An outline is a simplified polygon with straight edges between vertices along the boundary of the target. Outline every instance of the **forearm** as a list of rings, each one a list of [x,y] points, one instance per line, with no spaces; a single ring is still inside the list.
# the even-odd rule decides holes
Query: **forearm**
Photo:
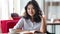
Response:
[[[22,32],[24,30],[20,29],[13,29],[17,32]]]
[[[42,32],[46,32],[47,29],[46,20],[45,18],[42,18],[41,25],[40,31]]]
[[[19,32],[26,32],[23,34],[33,34],[34,32],[27,31],[20,29],[16,29],[17,34]]]
[[[16,32],[25,32],[23,31],[28,32],[30,32],[25,30],[20,29],[16,29]]]

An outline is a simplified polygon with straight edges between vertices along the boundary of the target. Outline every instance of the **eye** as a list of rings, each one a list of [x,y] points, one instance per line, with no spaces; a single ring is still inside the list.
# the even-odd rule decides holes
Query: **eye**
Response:
[[[33,8],[34,10],[34,7]]]
[[[30,8],[27,8],[27,10],[30,10]]]

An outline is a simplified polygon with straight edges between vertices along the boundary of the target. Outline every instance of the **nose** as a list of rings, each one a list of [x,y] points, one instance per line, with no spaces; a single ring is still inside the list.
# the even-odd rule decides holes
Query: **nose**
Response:
[[[32,12],[32,9],[30,9],[30,12]]]

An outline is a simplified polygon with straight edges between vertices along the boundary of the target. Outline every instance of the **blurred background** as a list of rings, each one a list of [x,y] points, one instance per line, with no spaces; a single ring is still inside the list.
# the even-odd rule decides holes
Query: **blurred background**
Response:
[[[43,15],[46,15],[47,21],[46,19],[47,23],[50,23],[48,24],[47,25],[47,30],[52,33],[59,34],[60,34],[60,0],[36,0],[38,3],[43,13]],[[23,16],[25,14],[23,14],[25,10],[24,9],[24,8],[28,1],[31,1],[29,0],[0,0],[0,23],[2,19],[3,20],[9,20],[9,18],[11,15],[11,13],[16,13],[20,15],[18,16]],[[2,32],[1,23],[0,24],[0,32]],[[56,25],[51,25],[51,23],[54,24]]]

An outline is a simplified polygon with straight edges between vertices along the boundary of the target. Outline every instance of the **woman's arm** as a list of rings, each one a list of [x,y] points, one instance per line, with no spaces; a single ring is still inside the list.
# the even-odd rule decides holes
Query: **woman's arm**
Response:
[[[15,29],[17,33],[18,32],[22,32],[24,30],[20,29]]]
[[[25,19],[21,18],[16,25],[15,25],[13,29],[16,29],[14,30],[19,31],[20,30],[21,32],[24,25],[24,20]]]
[[[40,32],[44,32],[42,33],[46,32],[47,29],[46,18],[47,17],[43,16],[42,16],[41,20],[42,18],[41,25]]]
[[[34,32],[22,30],[23,29],[16,29],[16,33],[20,33],[18,32],[22,33],[23,32],[25,34],[34,34]]]

